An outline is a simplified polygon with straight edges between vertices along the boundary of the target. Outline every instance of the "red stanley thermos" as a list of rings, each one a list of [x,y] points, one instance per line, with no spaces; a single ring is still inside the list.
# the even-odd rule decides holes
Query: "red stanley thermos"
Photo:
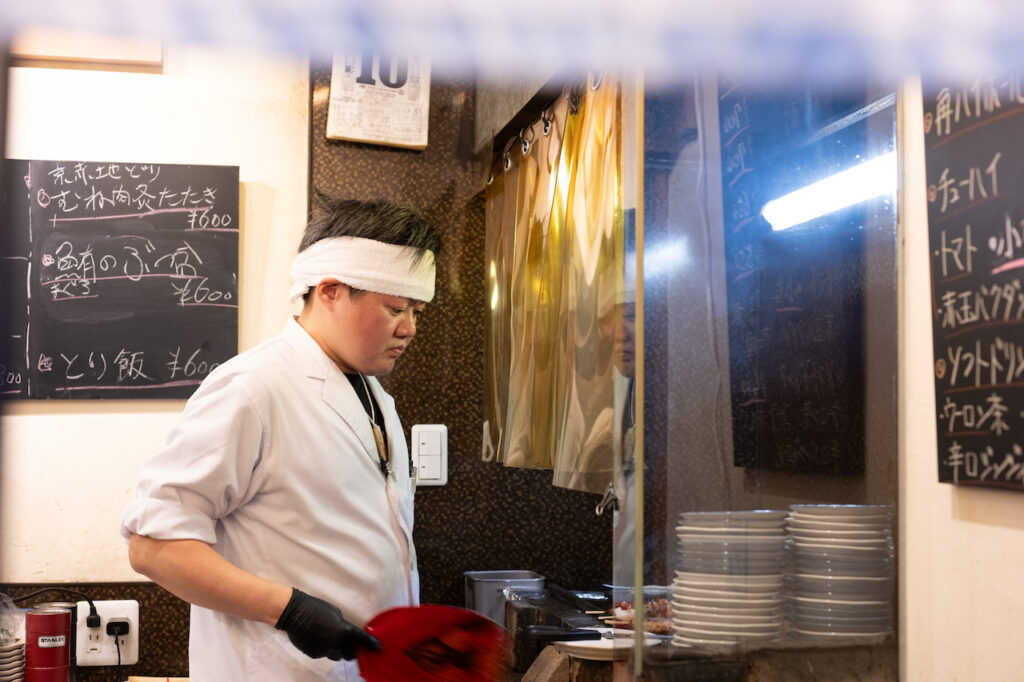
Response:
[[[71,613],[69,609],[48,607],[34,609],[27,612],[25,619],[25,682],[70,682],[70,647]]]

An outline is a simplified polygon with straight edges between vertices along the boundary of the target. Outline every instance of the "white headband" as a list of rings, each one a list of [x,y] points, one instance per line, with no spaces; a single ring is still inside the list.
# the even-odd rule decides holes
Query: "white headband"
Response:
[[[416,250],[410,247],[395,245],[370,239],[344,236],[322,239],[299,253],[291,265],[290,274],[294,282],[289,293],[290,302],[296,300],[323,280],[332,278],[357,289],[426,302],[433,299],[435,284],[435,261],[433,252],[426,250],[419,262],[415,262]]]

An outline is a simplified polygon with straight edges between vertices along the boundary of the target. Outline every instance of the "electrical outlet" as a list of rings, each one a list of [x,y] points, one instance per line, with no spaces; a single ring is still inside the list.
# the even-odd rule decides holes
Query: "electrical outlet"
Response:
[[[139,624],[139,604],[134,600],[93,601],[101,620],[99,627],[88,627],[89,603],[84,601],[77,602],[76,642],[76,662],[78,666],[118,666],[118,644],[120,649],[120,665],[134,665],[138,660]],[[108,623],[128,623],[128,633],[118,636],[116,642],[114,634],[108,634]]]

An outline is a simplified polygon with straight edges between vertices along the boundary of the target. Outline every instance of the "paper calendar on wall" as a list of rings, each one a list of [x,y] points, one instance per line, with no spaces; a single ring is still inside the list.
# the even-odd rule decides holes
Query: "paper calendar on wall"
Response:
[[[423,150],[427,146],[430,79],[430,64],[425,60],[413,57],[364,54],[360,55],[340,54],[335,56],[332,72],[326,136],[330,139],[346,140]]]

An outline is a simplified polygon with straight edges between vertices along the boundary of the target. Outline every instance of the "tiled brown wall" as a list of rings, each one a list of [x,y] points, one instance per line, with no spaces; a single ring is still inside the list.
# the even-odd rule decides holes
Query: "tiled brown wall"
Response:
[[[465,82],[433,82],[431,89],[428,147],[422,152],[325,139],[330,67],[314,67],[312,77],[311,185],[333,194],[360,199],[389,198],[417,205],[441,232],[445,243],[438,267],[437,295],[425,312],[414,344],[384,385],[394,397],[407,434],[416,423],[445,423],[449,430],[449,482],[447,486],[419,488],[416,498],[415,540],[419,558],[423,602],[464,604],[463,571],[475,570],[530,569],[568,587],[594,587],[611,580],[611,517],[595,515],[596,496],[552,487],[551,472],[515,469],[481,461],[485,299],[483,190],[490,159],[473,157],[473,85]]]

